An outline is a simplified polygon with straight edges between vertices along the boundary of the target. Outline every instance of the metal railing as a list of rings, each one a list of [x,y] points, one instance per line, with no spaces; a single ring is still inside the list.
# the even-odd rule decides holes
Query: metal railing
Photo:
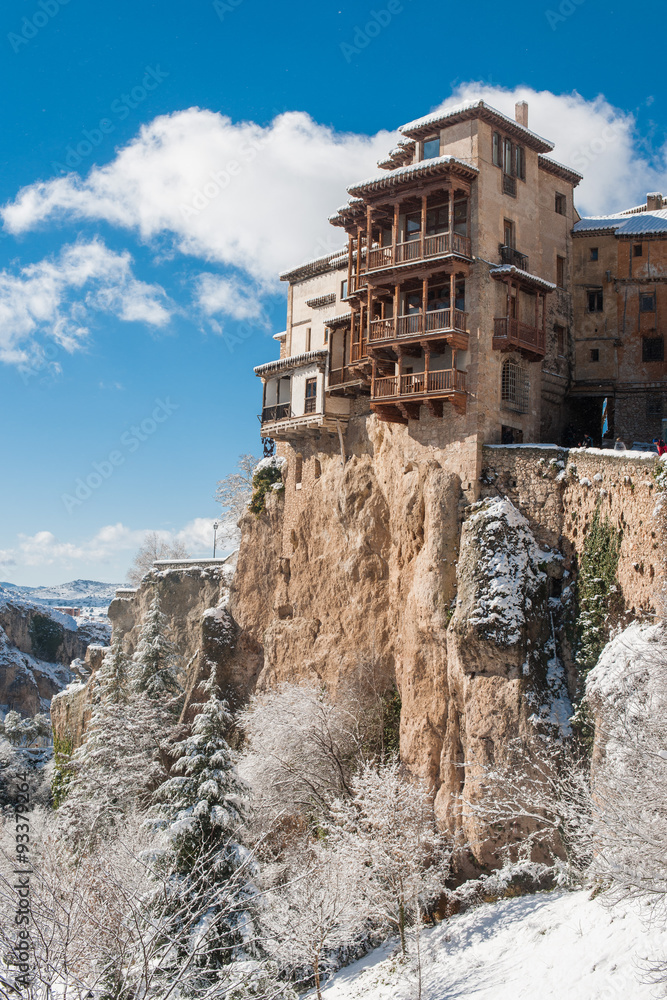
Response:
[[[522,270],[529,271],[529,257],[510,246],[506,245],[501,245],[499,249],[502,265],[512,265]]]

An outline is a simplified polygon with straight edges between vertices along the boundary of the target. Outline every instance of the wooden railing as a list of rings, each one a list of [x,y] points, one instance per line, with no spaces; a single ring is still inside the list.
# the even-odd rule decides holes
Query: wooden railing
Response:
[[[545,334],[542,329],[519,321],[515,319],[501,318],[494,318],[493,348],[502,350],[513,347],[523,348],[533,353],[545,354]]]
[[[261,423],[288,419],[292,416],[291,409],[291,403],[283,403],[263,408],[260,418]]]
[[[369,271],[446,254],[453,253],[471,258],[471,241],[469,237],[456,233],[447,232],[425,237],[424,241],[423,254],[420,239],[416,239],[383,247],[377,247],[369,251],[367,258],[367,270]]]
[[[352,343],[350,346],[350,361],[355,362],[367,357],[367,343],[365,340],[357,343]]]
[[[375,320],[371,321],[369,339],[372,343],[389,340],[419,336],[425,334],[431,334],[442,331],[453,331],[465,333],[467,324],[467,314],[460,310],[454,309],[452,315],[452,309],[446,308],[424,312],[419,310],[400,317]]]
[[[447,369],[428,372],[428,385],[425,372],[398,376],[390,376],[375,379],[373,385],[372,399],[461,392],[466,392],[466,372],[455,369]]]

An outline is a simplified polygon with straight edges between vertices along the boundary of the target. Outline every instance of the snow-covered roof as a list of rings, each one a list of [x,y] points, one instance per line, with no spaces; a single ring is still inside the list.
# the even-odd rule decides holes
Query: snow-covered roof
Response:
[[[348,258],[348,249],[346,245],[345,247],[331,254],[324,255],[304,262],[296,267],[280,273],[279,276],[280,280],[286,280],[290,281],[297,280],[308,277],[331,270],[335,270],[347,264]]]
[[[501,277],[505,275],[515,275],[521,278],[525,282],[544,289],[548,291],[552,291],[556,289],[557,285],[521,269],[513,265],[503,265],[495,267],[489,272],[492,277]]]
[[[328,349],[319,349],[317,350],[308,352],[297,355],[284,358],[258,366],[253,369],[255,374],[260,377],[263,377],[283,371],[287,371],[310,364],[324,361],[328,355]]]
[[[545,152],[553,149],[554,144],[481,100],[467,102],[451,108],[441,109],[423,117],[410,122],[400,127],[399,132],[414,138],[419,138],[424,129],[431,127],[440,127],[446,124],[453,124],[456,119],[462,120],[479,117],[499,125],[512,134],[521,135],[527,145],[541,152]]]
[[[583,176],[569,167],[541,153],[538,157],[538,163],[539,167],[564,179],[576,186],[583,180]]]
[[[323,321],[324,326],[334,326],[343,324],[351,321],[352,314],[350,310],[341,314],[328,318]]]
[[[350,194],[359,195],[366,192],[391,186],[396,182],[401,183],[423,175],[442,172],[447,168],[453,167],[459,172],[473,176],[479,172],[477,167],[466,161],[450,155],[444,155],[413,164],[409,164],[383,173],[352,184],[347,189]]]
[[[667,233],[667,209],[663,209],[628,215],[624,213],[611,216],[591,217],[584,217],[573,226],[573,234],[609,230],[613,230],[618,237],[649,234]]]
[[[286,339],[287,331],[283,331],[272,335],[272,339],[276,340],[277,341],[282,341]]]

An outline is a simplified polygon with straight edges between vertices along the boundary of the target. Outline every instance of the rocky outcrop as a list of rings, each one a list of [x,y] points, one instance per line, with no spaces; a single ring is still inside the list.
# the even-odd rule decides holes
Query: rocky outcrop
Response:
[[[73,659],[84,657],[90,640],[89,633],[79,630],[73,618],[42,605],[26,601],[0,593],[0,705],[5,711],[13,709],[24,715],[31,715],[48,710],[49,702],[73,677],[68,665]]]

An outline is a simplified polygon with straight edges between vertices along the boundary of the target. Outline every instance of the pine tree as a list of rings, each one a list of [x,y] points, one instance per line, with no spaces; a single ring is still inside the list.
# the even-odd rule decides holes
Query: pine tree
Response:
[[[175,698],[182,692],[176,677],[177,649],[169,634],[169,623],[167,617],[161,612],[159,595],[157,591],[148,611],[142,621],[139,643],[134,657],[133,676],[134,687],[139,692],[145,692],[150,699],[162,699],[169,696]]]
[[[156,791],[153,818],[157,827],[162,829],[167,844],[158,867],[169,883],[167,893],[162,887],[153,902],[164,929],[163,967],[166,977],[185,961],[201,970],[201,983],[208,982],[235,958],[242,956],[252,934],[252,866],[248,853],[237,841],[246,792],[245,786],[237,776],[230,748],[225,737],[232,720],[225,702],[220,699],[217,687],[210,679],[205,685],[210,697],[195,719],[190,735],[172,748],[178,755],[169,779]]]
[[[131,699],[131,662],[123,649],[122,642],[118,640],[112,642],[111,646],[104,656],[102,664],[96,676],[97,682],[95,692],[96,700],[108,704],[127,704]]]

